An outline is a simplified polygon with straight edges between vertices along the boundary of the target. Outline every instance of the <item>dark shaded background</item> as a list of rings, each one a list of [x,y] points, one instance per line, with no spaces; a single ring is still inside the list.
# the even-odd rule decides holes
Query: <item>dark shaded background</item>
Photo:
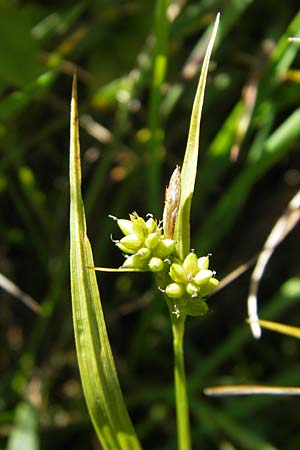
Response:
[[[176,1],[171,6],[178,15],[167,25],[155,26],[155,1],[30,1],[2,1],[0,5],[0,202],[0,272],[41,304],[44,316],[40,317],[4,290],[0,290],[0,446],[12,450],[19,448],[12,445],[15,413],[27,417],[33,440],[25,449],[100,449],[88,417],[80,385],[73,337],[68,266],[68,183],[69,108],[72,73],[78,65],[84,197],[90,237],[97,265],[116,267],[122,263],[122,257],[110,240],[110,234],[118,238],[117,225],[108,218],[109,213],[122,218],[134,210],[143,216],[150,211],[162,217],[164,188],[176,164],[182,164],[192,104],[206,43],[205,32],[221,10],[221,24],[209,74],[201,129],[199,170],[192,212],[192,243],[198,254],[212,252],[212,264],[220,278],[259,252],[276,221],[299,188],[300,86],[298,44],[287,44],[287,36],[300,35],[299,3],[295,1],[241,0]],[[250,271],[243,276],[209,300],[210,312],[206,317],[190,319],[187,324],[186,362],[189,381],[194,449],[300,449],[300,411],[298,398],[259,397],[219,400],[204,398],[202,387],[214,384],[244,383],[300,385],[299,344],[294,339],[266,332],[260,341],[254,341],[245,322]],[[167,450],[176,448],[176,428],[174,412],[170,323],[162,297],[154,290],[150,275],[123,275],[101,274],[99,278],[101,296],[111,342],[121,382],[131,415],[145,448]],[[300,324],[299,231],[297,226],[275,252],[265,273],[259,292],[262,318],[296,325]],[[159,45],[168,57],[166,78],[159,90],[157,111],[153,108],[155,93],[152,86],[153,62]],[[158,123],[150,140],[153,119]]]

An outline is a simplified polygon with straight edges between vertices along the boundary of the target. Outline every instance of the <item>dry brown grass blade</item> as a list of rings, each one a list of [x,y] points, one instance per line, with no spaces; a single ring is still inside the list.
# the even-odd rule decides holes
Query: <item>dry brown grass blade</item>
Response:
[[[1,287],[7,292],[18,299],[33,311],[39,315],[42,315],[42,310],[39,304],[29,295],[24,292],[16,285],[10,280],[2,274],[0,272],[0,287]]]
[[[234,396],[257,395],[300,395],[300,387],[273,386],[255,385],[228,385],[226,386],[214,386],[204,389],[204,394],[208,396]]]
[[[258,256],[254,256],[244,263],[242,264],[232,271],[229,274],[222,278],[218,285],[214,290],[210,296],[212,296],[218,292],[229,284],[235,280],[244,273],[252,266],[253,266]]]
[[[248,299],[248,313],[251,330],[255,338],[259,338],[261,335],[261,328],[258,321],[257,306],[257,293],[260,281],[263,275],[266,266],[275,249],[295,226],[300,219],[300,190],[294,196],[283,214],[276,223],[267,239],[259,256],[255,267],[251,277]]]

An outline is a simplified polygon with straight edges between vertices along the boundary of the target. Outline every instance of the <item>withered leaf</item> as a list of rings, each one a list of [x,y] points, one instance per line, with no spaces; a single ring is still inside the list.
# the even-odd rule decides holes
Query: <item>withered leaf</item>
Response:
[[[164,237],[168,239],[173,239],[174,230],[177,216],[179,207],[181,191],[181,178],[180,167],[177,165],[170,179],[169,185],[166,189],[165,194],[165,204],[163,214],[163,221]]]

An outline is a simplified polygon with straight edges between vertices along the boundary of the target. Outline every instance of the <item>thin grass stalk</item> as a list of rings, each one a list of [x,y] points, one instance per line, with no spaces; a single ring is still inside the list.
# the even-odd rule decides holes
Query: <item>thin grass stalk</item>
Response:
[[[174,363],[175,393],[176,407],[177,428],[178,450],[191,450],[191,445],[189,411],[187,391],[187,387],[184,363],[183,341],[184,335],[186,317],[180,316],[182,317],[177,318],[171,314],[173,339]]]

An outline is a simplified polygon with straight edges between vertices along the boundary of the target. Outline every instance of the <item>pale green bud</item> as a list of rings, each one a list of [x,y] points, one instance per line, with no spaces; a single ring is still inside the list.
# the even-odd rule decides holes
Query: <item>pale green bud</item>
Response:
[[[155,249],[154,253],[156,254],[154,255],[163,259],[168,257],[169,256],[174,252],[175,248],[175,241],[174,241],[170,239],[161,239],[158,244],[158,245]]]
[[[127,258],[124,262],[122,266],[124,268],[142,269],[146,269],[147,267],[147,261],[144,261],[146,260],[139,258],[136,254]]]
[[[204,270],[208,269],[209,265],[209,258],[208,256],[204,256],[199,258],[198,259],[198,269],[203,270]]]
[[[149,249],[145,247],[142,248],[137,251],[136,256],[142,259],[148,259],[151,255],[151,253]]]
[[[145,241],[145,245],[151,250],[153,250],[157,247],[160,240],[160,235],[157,233],[150,233],[147,237]]]
[[[132,221],[124,219],[119,219],[118,218],[117,223],[120,229],[125,236],[133,233],[133,225]]]
[[[144,219],[138,216],[134,216],[134,219],[132,220],[133,226],[133,230],[135,234],[140,238],[138,239],[144,240],[148,234],[145,221],[144,220]]]
[[[213,273],[211,270],[203,269],[205,270],[200,270],[194,277],[195,284],[196,282],[198,286],[206,285],[205,284],[213,277]]]
[[[154,233],[156,231],[157,225],[157,221],[151,217],[146,221],[145,225],[146,223],[147,232],[150,233]]]
[[[123,246],[129,250],[138,250],[141,246],[143,242],[143,241],[136,233],[125,236],[119,241]]]
[[[204,296],[208,295],[209,294],[218,286],[219,282],[220,281],[215,278],[211,278],[202,288],[201,286],[201,295]]]
[[[172,283],[166,286],[165,292],[167,296],[173,299],[178,299],[184,295],[184,287],[182,284],[176,283]]]
[[[156,257],[152,257],[149,262],[148,264],[150,271],[155,272],[159,272],[163,270],[165,266],[165,264],[162,259]]]
[[[195,283],[191,282],[188,282],[186,286],[186,292],[193,297],[199,296],[198,295],[200,291],[200,288]]]
[[[196,255],[194,252],[190,252],[186,257],[184,260],[183,265],[183,267],[186,273],[194,275],[195,274],[199,271],[198,266],[198,260]]]
[[[115,245],[124,253],[130,254],[134,254],[136,253],[136,249],[130,249],[124,245],[120,242],[116,242]]]
[[[173,263],[170,268],[169,274],[170,276],[175,282],[184,283],[188,282],[188,278],[186,273],[183,268],[182,265],[175,263]]]

